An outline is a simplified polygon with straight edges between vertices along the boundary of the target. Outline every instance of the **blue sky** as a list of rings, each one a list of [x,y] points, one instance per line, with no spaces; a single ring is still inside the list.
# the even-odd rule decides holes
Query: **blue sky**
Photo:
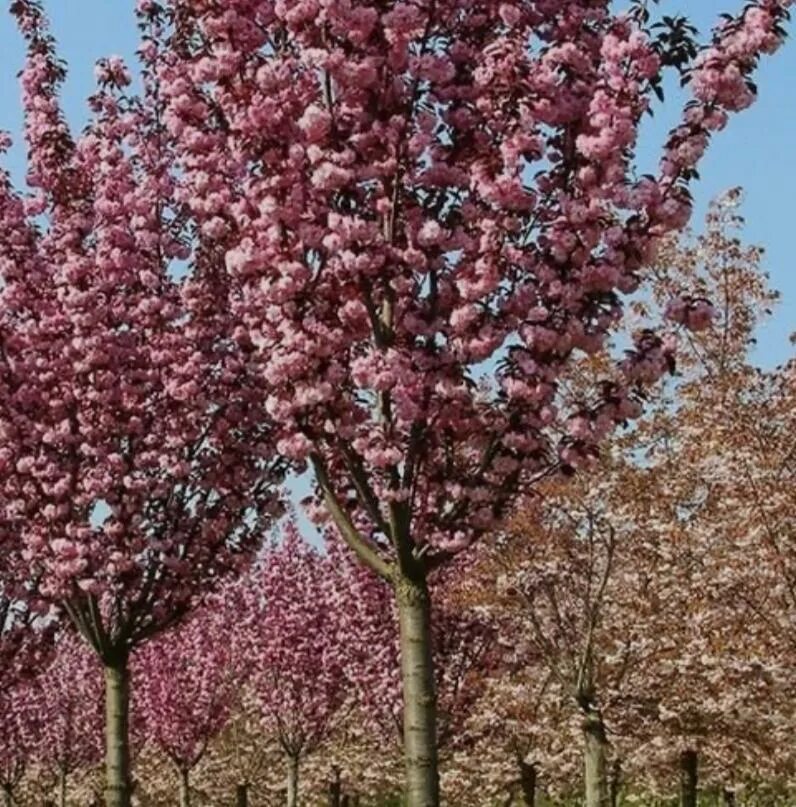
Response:
[[[747,239],[767,247],[766,267],[772,276],[772,284],[783,293],[782,305],[761,335],[757,353],[758,362],[769,367],[781,362],[793,353],[787,338],[796,328],[796,273],[793,266],[796,235],[796,205],[793,198],[796,179],[796,36],[774,57],[765,59],[757,76],[761,94],[756,106],[733,119],[729,128],[718,136],[701,168],[702,180],[696,189],[697,215],[694,222],[697,227],[710,199],[728,188],[741,185],[746,192]],[[98,58],[116,53],[130,59],[138,41],[132,11],[135,0],[47,0],[46,4],[63,57],[68,61],[70,72],[63,100],[70,120],[78,126],[85,120],[85,98],[93,88],[93,65]],[[18,133],[20,120],[16,75],[22,63],[23,50],[9,14],[0,14],[0,128]],[[666,132],[676,120],[679,107],[676,88],[644,130],[638,165],[643,170],[653,170]],[[742,0],[661,0],[659,7],[664,14],[686,13],[702,32],[707,32],[722,11],[736,11]],[[10,157],[12,170],[21,170],[21,151],[15,150]]]

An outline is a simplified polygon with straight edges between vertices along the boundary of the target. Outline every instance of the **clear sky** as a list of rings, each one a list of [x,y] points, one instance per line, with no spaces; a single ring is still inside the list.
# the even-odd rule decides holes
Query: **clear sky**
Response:
[[[743,186],[746,192],[747,239],[767,247],[766,267],[772,276],[772,284],[783,293],[782,305],[761,336],[756,359],[767,367],[779,363],[793,353],[787,338],[796,328],[796,202],[796,30],[794,38],[775,57],[765,59],[757,76],[761,94],[756,106],[733,119],[729,128],[718,136],[701,168],[702,180],[696,190],[697,209],[696,227],[710,199],[730,187]],[[70,73],[63,100],[69,119],[79,127],[85,119],[85,100],[93,86],[93,65],[98,58],[117,53],[131,60],[138,39],[132,12],[135,0],[45,0],[62,55],[69,64]],[[9,14],[0,14],[0,129],[19,132],[20,120],[16,75],[22,63],[22,47]],[[736,11],[743,0],[661,0],[659,7],[666,14],[686,13],[704,34],[723,11]],[[639,156],[639,167],[645,171],[654,169],[665,133],[675,121],[678,109],[676,89],[666,105],[646,127]],[[21,155],[17,149],[11,156],[11,166],[15,173],[21,169]]]

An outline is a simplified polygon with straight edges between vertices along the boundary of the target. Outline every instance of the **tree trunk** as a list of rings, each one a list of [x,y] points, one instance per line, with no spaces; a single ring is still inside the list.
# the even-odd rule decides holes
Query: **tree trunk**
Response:
[[[179,772],[180,781],[179,800],[180,807],[191,807],[190,782],[190,773],[188,769],[182,768]]]
[[[586,807],[609,807],[610,799],[606,767],[607,741],[604,723],[599,712],[590,711],[587,715],[583,725],[585,745],[584,750],[584,774],[586,797]]]
[[[287,759],[287,807],[298,807],[299,803],[299,757],[291,754]]]
[[[106,807],[131,807],[131,787],[129,741],[129,675],[126,656],[113,663],[105,665],[105,705],[106,773],[105,792]]]
[[[734,790],[727,788],[723,789],[723,798],[725,807],[736,807],[736,795]]]
[[[248,792],[249,786],[246,784],[239,784],[236,789],[236,807],[248,807]]]
[[[435,684],[431,643],[431,604],[426,580],[419,575],[413,580],[403,575],[395,584],[399,612],[403,697],[404,702],[403,725],[406,780],[406,807],[439,807],[440,796],[437,752]]]
[[[680,762],[680,807],[697,807],[698,773],[698,759],[697,752],[693,750],[687,750],[681,753]]]
[[[58,773],[58,803],[59,807],[66,807],[67,803],[67,773],[65,765],[60,765]]]
[[[621,764],[619,759],[615,759],[612,764],[610,781],[609,786],[609,799],[611,807],[618,807],[620,791],[621,789]]]
[[[524,759],[518,759],[518,763],[520,772],[520,784],[523,800],[524,807],[535,807],[536,799],[536,790],[537,776],[536,765],[527,763]]]
[[[13,807],[15,802],[13,795],[12,787],[8,785],[4,785],[2,789],[3,789],[3,795],[4,807]]]
[[[329,785],[329,807],[341,807],[342,801],[341,772],[339,768],[335,767],[333,770],[333,778]]]

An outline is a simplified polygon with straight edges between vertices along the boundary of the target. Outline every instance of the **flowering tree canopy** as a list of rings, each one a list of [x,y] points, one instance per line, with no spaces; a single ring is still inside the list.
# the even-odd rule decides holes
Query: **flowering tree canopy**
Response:
[[[191,771],[202,759],[211,740],[226,726],[233,708],[238,702],[242,677],[235,665],[234,635],[229,636],[230,614],[218,595],[202,606],[177,630],[166,633],[144,647],[135,659],[133,670],[134,694],[134,707],[143,727],[145,739],[159,749],[172,762],[180,778],[180,807],[189,807],[191,800],[189,776]]]

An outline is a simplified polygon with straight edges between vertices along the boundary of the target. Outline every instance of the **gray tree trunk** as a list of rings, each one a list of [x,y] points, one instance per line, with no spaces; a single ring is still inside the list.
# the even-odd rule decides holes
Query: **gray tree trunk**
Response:
[[[236,807],[248,807],[248,789],[249,789],[247,784],[239,784],[236,789]]]
[[[7,785],[3,785],[3,791],[4,807],[13,807],[15,803],[11,786]]]
[[[287,757],[287,807],[298,807],[299,803],[299,757],[291,755]]]
[[[431,604],[426,580],[419,576],[414,580],[403,575],[395,584],[399,615],[402,676],[404,706],[403,721],[404,748],[406,779],[406,807],[439,807],[440,801],[437,747],[435,684],[431,643]]]
[[[105,793],[106,807],[131,807],[131,787],[129,741],[129,676],[126,657],[113,664],[105,664],[105,708],[106,772]]]
[[[180,807],[191,807],[190,780],[190,772],[186,769],[181,769],[179,772],[180,781],[179,800]]]
[[[680,807],[697,807],[698,781],[698,756],[696,750],[686,750],[681,754],[680,761]]]
[[[606,762],[608,744],[604,724],[600,712],[592,711],[587,714],[583,725],[584,735],[584,777],[586,801],[586,807],[610,807],[610,796],[608,782]]]
[[[329,807],[341,807],[342,803],[341,771],[336,766],[333,770],[333,778],[329,785]]]
[[[727,788],[723,789],[723,798],[725,807],[736,807],[736,795],[734,790]]]

